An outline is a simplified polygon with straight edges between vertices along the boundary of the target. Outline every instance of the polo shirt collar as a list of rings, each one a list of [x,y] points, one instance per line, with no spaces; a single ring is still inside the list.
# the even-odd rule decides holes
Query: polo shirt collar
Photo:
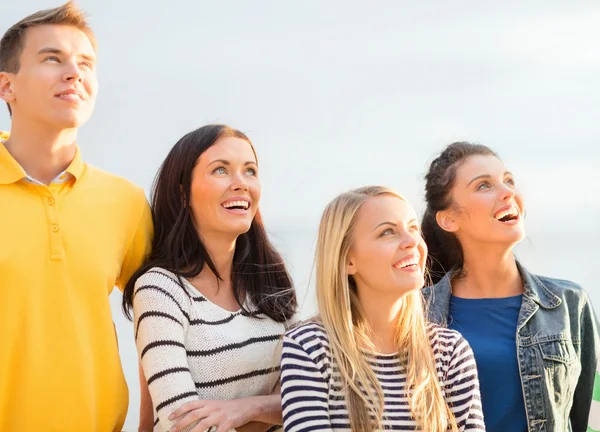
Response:
[[[12,156],[5,147],[3,142],[0,142],[0,184],[10,184],[14,183],[27,176],[26,172]],[[4,137],[0,134],[0,139]]]
[[[2,141],[8,139],[8,133],[0,132],[0,184],[11,184],[28,177],[25,171],[8,151]],[[80,179],[84,169],[84,164],[82,160],[79,147],[77,146],[74,158],[73,159],[65,171],[73,176],[76,181]]]
[[[73,159],[70,164],[65,171],[73,176],[76,181],[80,179],[83,173],[84,169],[84,164],[81,158],[81,155],[79,147],[77,145],[75,155]]]

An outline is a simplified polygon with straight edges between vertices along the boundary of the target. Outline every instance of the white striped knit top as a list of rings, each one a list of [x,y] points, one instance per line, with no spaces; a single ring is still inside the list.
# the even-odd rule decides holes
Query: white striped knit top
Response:
[[[333,431],[351,431],[344,393],[340,383],[341,377],[337,365],[332,364],[328,338],[321,324],[310,322],[291,330],[284,337],[281,367],[283,422],[285,432]],[[472,351],[465,339],[457,332],[432,325],[428,330],[435,357],[438,377],[442,385],[445,398],[456,418],[460,431],[485,431],[481,406],[476,366]],[[410,412],[405,388],[406,374],[396,354],[367,354],[368,359],[382,387],[384,395],[384,415],[383,426],[385,430],[414,431],[418,427]]]
[[[228,311],[209,301],[183,277],[184,289],[180,286],[175,274],[160,268],[152,268],[138,279],[135,285],[133,305],[136,344],[155,410],[155,431],[167,431],[176,423],[167,419],[170,414],[186,402],[202,399],[227,400],[259,395],[268,395],[278,382],[281,338],[285,330],[285,325],[254,313],[248,300],[245,305],[250,314]]]

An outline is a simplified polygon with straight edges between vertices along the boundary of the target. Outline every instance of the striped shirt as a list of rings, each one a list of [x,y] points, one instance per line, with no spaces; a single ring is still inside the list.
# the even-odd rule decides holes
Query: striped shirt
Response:
[[[183,290],[174,273],[158,268],[153,268],[137,279],[133,304],[135,337],[137,347],[156,413],[155,431],[168,431],[176,422],[167,419],[173,411],[187,402],[201,399],[216,400],[229,400],[253,396],[270,394],[279,379],[279,362],[282,336],[285,331],[285,325],[254,313],[249,299],[245,305],[250,314],[241,311],[230,312],[212,303],[203,296],[183,277]]]
[[[337,365],[333,365],[327,336],[321,324],[310,322],[290,330],[284,337],[281,366],[282,401],[284,430],[288,432],[333,431],[351,431],[344,391],[340,384],[341,377]],[[475,360],[467,341],[457,332],[432,325],[428,330],[434,352],[438,377],[442,385],[445,399],[456,418],[460,431],[485,431],[483,420]],[[384,418],[382,424],[385,430],[417,430],[417,424],[410,412],[404,386],[406,374],[396,354],[366,354],[381,385],[384,395]]]
[[[593,391],[593,398],[590,409],[590,414],[588,432],[600,432],[600,363],[598,363],[595,379]]]

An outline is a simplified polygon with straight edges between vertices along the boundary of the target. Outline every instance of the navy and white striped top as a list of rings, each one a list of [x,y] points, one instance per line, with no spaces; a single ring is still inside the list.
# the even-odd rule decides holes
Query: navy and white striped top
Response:
[[[332,365],[331,354],[327,336],[321,323],[309,322],[287,332],[284,337],[281,366],[282,401],[284,430],[288,432],[333,431],[351,431],[343,389],[340,384],[341,376],[336,365]],[[460,431],[485,431],[481,406],[476,366],[472,351],[465,339],[455,331],[432,325],[428,330],[435,357],[437,371],[446,401],[456,418]],[[384,419],[382,423],[385,430],[417,431],[417,424],[410,412],[405,389],[406,374],[396,354],[366,354],[378,378],[384,392]]]

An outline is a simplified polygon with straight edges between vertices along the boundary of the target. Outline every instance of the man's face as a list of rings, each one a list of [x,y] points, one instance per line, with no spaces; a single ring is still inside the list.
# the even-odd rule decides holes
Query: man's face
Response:
[[[98,85],[96,74],[96,57],[94,47],[85,33],[75,27],[66,25],[42,25],[27,29],[24,38],[24,45],[20,58],[20,66],[17,73],[0,72],[1,97],[11,105],[13,122],[17,121],[24,124],[37,123],[51,128],[64,129],[79,127],[89,119],[94,107]]]

